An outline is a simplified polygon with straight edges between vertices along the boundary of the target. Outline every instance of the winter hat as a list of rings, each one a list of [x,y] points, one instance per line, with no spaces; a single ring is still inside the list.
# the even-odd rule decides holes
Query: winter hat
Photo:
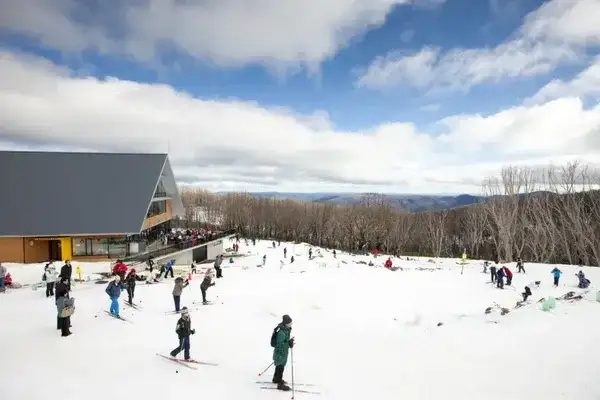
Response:
[[[184,316],[189,316],[189,312],[188,308],[184,306],[185,307],[182,307],[181,311],[181,315]]]
[[[118,282],[120,280],[120,276],[118,275],[114,275],[113,278],[114,281]]]
[[[287,325],[293,322],[290,316],[286,314],[287,315],[283,315],[282,319],[282,323],[283,325]]]
[[[136,272],[136,268],[135,270],[134,268],[130,270],[130,272],[131,274],[135,274]]]

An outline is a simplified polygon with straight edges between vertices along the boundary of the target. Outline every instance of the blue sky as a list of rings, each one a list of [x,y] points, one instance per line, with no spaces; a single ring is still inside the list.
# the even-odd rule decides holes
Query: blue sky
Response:
[[[0,71],[7,79],[1,86],[0,142],[4,148],[81,149],[99,151],[169,151],[179,180],[216,190],[367,191],[415,193],[480,193],[482,180],[510,164],[537,166],[580,160],[587,163],[600,160],[596,137],[600,134],[598,57],[600,6],[597,1],[486,0],[478,1],[452,0],[308,1],[297,4],[272,0],[117,1],[111,8],[99,2],[35,0],[11,3],[0,18]]]

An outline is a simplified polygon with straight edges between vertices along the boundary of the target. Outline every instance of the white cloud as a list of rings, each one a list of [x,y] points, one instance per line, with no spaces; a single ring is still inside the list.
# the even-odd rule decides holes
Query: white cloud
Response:
[[[305,66],[314,69],[324,60],[332,56],[352,38],[373,27],[384,23],[386,15],[397,5],[428,3],[432,0],[328,0],[326,4],[319,0],[288,1],[276,0],[126,0],[114,2],[94,2],[94,8],[79,0],[4,0],[0,17],[0,29],[32,37],[49,46],[75,53],[91,49],[103,52],[123,54],[144,62],[156,62],[165,46],[170,46],[196,59],[215,63],[222,66],[239,66],[247,64],[264,64],[274,68]]]
[[[421,107],[420,110],[423,111],[430,112],[434,112],[439,111],[441,107],[440,104],[432,103],[433,104],[428,104]]]
[[[503,79],[543,74],[553,70],[557,65],[567,62],[577,63],[586,60],[585,47],[600,45],[600,2],[596,0],[551,0],[527,16],[523,24],[513,37],[498,46],[491,48],[464,49],[458,48],[443,53],[440,49],[427,47],[414,54],[404,54],[393,51],[386,55],[375,59],[355,84],[360,87],[383,89],[403,84],[424,88],[433,87],[437,89],[466,90],[477,84],[498,82]]]
[[[553,80],[542,88],[533,96],[526,100],[525,104],[537,104],[562,97],[575,97],[584,98],[587,96],[596,96],[600,95],[600,56],[590,66],[581,72],[571,81],[565,81],[558,79]]]
[[[310,191],[463,192],[477,192],[479,180],[508,163],[543,163],[573,159],[597,161],[600,151],[600,108],[585,109],[577,98],[565,98],[534,107],[518,107],[487,116],[459,115],[438,122],[444,134],[435,136],[419,131],[414,124],[398,122],[377,126],[367,132],[346,132],[332,130],[326,114],[317,112],[308,116],[299,115],[288,109],[268,109],[254,103],[235,101],[220,102],[199,99],[177,91],[166,85],[136,83],[112,78],[104,80],[80,76],[36,57],[0,52],[0,144],[5,150],[17,142],[19,147],[33,149],[43,145],[53,148],[75,148],[105,151],[133,151],[166,152],[169,146],[175,172],[181,181],[194,182],[211,189],[228,189]]]

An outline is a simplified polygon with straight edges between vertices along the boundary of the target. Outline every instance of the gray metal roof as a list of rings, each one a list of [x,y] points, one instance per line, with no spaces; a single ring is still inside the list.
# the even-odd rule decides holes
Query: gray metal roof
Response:
[[[139,233],[159,179],[168,160],[166,154],[69,153],[57,152],[22,152],[0,151],[0,236],[39,236],[125,234]],[[163,177],[163,181],[174,181],[170,167],[168,173]],[[177,192],[173,202],[181,201]]]

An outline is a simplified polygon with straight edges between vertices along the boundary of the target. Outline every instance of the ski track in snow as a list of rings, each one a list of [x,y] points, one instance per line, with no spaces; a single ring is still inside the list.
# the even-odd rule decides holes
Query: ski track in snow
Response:
[[[271,362],[272,350],[269,344],[271,332],[285,312],[294,318],[294,380],[310,385],[321,394],[296,393],[296,398],[343,399],[495,399],[502,400],[561,399],[596,400],[600,398],[600,303],[594,301],[600,276],[599,268],[582,268],[593,284],[584,300],[572,303],[558,300],[556,309],[544,313],[536,302],[540,298],[575,291],[577,267],[558,266],[564,272],[559,289],[552,287],[551,265],[526,264],[527,275],[517,274],[514,263],[508,264],[514,274],[513,287],[501,291],[490,286],[479,261],[469,261],[462,276],[456,259],[439,259],[435,265],[420,257],[415,261],[393,261],[403,269],[395,272],[354,263],[359,260],[368,261],[373,256],[353,256],[339,252],[336,260],[328,250],[321,250],[323,257],[308,261],[308,245],[283,243],[274,250],[268,240],[246,246],[242,240],[239,252],[249,256],[224,260],[223,276],[208,292],[208,298],[219,304],[198,308],[191,302],[201,300],[200,288],[201,275],[196,275],[182,296],[181,305],[190,307],[195,334],[191,339],[191,356],[197,360],[220,364],[216,367],[197,365],[195,371],[161,359],[156,353],[166,354],[178,344],[174,328],[179,315],[164,315],[173,308],[172,278],[165,284],[137,284],[135,302],[144,308],[140,311],[125,305],[126,292],[121,297],[121,315],[132,323],[115,320],[103,312],[111,305],[102,284],[80,284],[73,289],[77,309],[72,319],[72,336],[63,339],[55,328],[56,312],[53,298],[45,299],[43,290],[19,289],[0,296],[0,371],[2,400],[71,400],[166,399],[196,397],[220,399],[284,399],[292,394],[260,389],[256,381],[271,380],[272,369],[257,379],[257,375]],[[17,283],[39,282],[44,264],[20,265],[7,263],[7,268]],[[526,284],[541,279],[541,288],[533,290],[532,304],[519,309],[512,309]],[[86,276],[109,270],[108,263],[76,263]],[[508,315],[502,317],[497,310],[486,316],[483,311],[495,303],[512,310]],[[387,257],[379,255],[374,264],[381,266]],[[289,362],[284,378],[291,382]],[[257,269],[266,253],[266,267]],[[295,264],[287,265],[290,255],[295,255]],[[283,259],[283,247],[288,248],[288,260]],[[417,268],[443,267],[433,272]],[[233,243],[225,240],[225,249]]]

